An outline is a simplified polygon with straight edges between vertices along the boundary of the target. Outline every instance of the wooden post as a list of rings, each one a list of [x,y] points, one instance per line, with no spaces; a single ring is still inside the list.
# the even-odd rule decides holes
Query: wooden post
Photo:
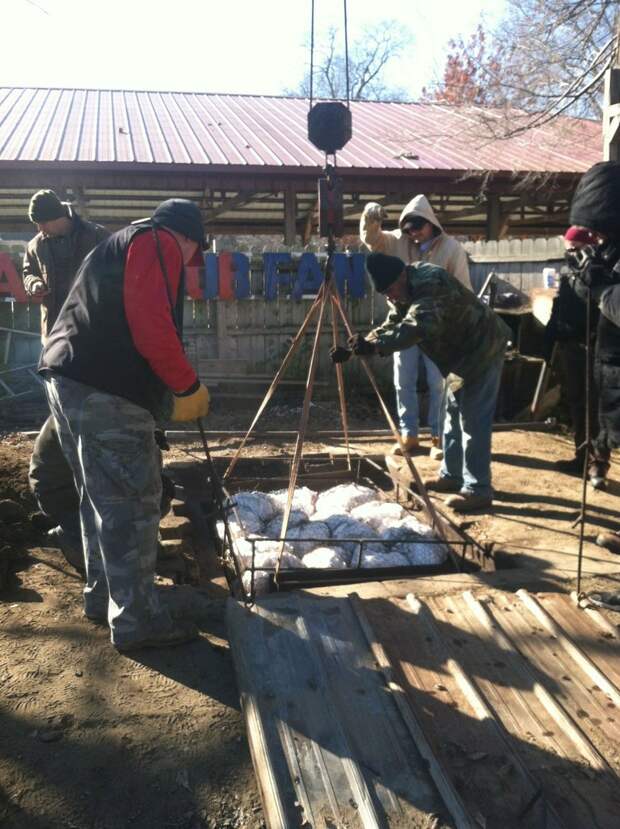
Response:
[[[287,246],[294,246],[296,238],[296,191],[288,184],[284,191],[284,241]]]
[[[502,219],[500,199],[499,195],[495,194],[489,194],[487,201],[486,241],[499,240],[502,228]]]
[[[606,71],[605,79],[603,122],[603,156],[605,161],[620,161],[620,67],[615,66]]]

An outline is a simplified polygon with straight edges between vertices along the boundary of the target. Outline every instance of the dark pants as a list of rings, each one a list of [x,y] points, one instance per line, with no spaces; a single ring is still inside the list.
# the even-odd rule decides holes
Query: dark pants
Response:
[[[79,517],[79,500],[72,471],[61,449],[53,417],[49,416],[34,443],[29,469],[29,485],[41,511],[55,524],[60,526],[71,542],[81,548],[81,535]]]
[[[557,342],[556,352],[562,377],[562,389],[569,408],[575,443],[575,456],[582,464],[585,456],[586,424],[585,388],[586,384],[586,352],[585,345],[575,340]],[[590,462],[591,472],[598,472],[603,478],[609,467],[610,451],[603,437],[598,438],[600,430],[599,419],[599,394],[593,371],[593,353],[592,355],[589,375],[590,395],[589,415],[590,421],[590,435],[592,442]]]

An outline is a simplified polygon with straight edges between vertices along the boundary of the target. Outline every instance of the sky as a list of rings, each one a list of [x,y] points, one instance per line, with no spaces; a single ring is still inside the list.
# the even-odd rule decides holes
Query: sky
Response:
[[[0,56],[0,85],[167,90],[277,95],[296,87],[309,63],[310,0],[129,0],[0,0],[3,40]],[[360,29],[391,17],[404,23],[412,31],[413,41],[408,53],[389,67],[386,82],[405,88],[412,99],[442,71],[448,39],[461,34],[466,38],[475,28],[482,14],[490,24],[500,18],[505,0],[375,0],[348,0],[349,38],[351,43]],[[315,0],[317,46],[327,26],[343,22],[343,4],[337,0]]]

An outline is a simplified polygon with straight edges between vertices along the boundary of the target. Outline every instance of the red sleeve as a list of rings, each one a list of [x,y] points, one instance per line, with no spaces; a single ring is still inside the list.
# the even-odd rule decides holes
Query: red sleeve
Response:
[[[124,291],[124,309],[134,344],[141,355],[145,358],[156,375],[174,392],[186,391],[198,378],[185,354],[175,328],[165,283],[154,240],[151,233],[147,232],[138,235],[129,245],[125,266]],[[173,304],[176,300],[183,263],[181,252],[173,236],[165,231],[157,231],[160,242],[162,256],[167,270]]]

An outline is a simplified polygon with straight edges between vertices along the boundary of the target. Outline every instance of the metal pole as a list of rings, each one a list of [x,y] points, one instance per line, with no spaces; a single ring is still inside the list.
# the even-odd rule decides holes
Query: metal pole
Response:
[[[588,471],[590,457],[591,439],[590,406],[590,398],[591,390],[590,386],[591,336],[591,289],[588,285],[587,290],[586,313],[586,340],[585,347],[586,351],[585,368],[585,418],[584,459],[583,467],[580,524],[576,591],[579,597],[581,593],[581,585],[584,539],[587,504],[587,493]]]

